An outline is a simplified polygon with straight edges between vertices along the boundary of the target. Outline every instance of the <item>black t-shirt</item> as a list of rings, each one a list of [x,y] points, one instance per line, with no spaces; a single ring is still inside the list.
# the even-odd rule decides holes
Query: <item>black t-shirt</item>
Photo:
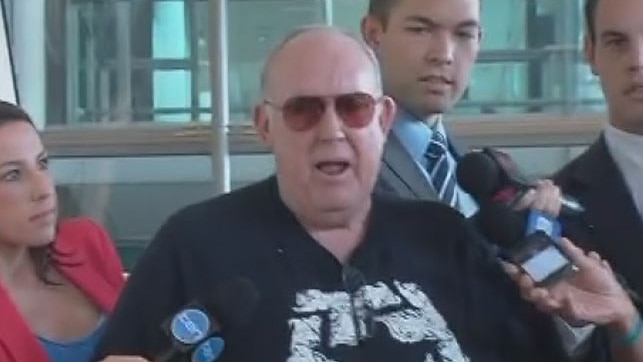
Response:
[[[515,287],[476,239],[465,219],[447,206],[432,202],[391,199],[374,196],[373,208],[364,240],[347,265],[342,265],[304,230],[281,201],[274,177],[243,189],[183,209],[168,220],[138,261],[112,317],[97,357],[114,354],[141,355],[151,360],[170,345],[160,326],[162,322],[194,298],[203,298],[227,280],[241,276],[252,281],[260,293],[260,303],[246,326],[221,330],[226,346],[220,361],[407,361],[411,362],[506,361],[567,361],[549,318],[534,311],[530,305],[521,301]]]

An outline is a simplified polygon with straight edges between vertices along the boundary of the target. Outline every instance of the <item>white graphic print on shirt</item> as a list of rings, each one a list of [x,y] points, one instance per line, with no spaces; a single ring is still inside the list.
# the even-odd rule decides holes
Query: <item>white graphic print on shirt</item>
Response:
[[[426,341],[433,341],[437,353],[433,354],[428,351],[423,362],[466,362],[470,360],[462,352],[454,335],[448,328],[445,321],[425,294],[415,284],[393,281],[393,290],[382,282],[364,286],[356,292],[364,296],[364,302],[374,313],[374,322],[385,326],[392,338],[402,344],[414,344]],[[335,362],[320,352],[322,323],[329,323],[329,334],[328,346],[332,348],[340,345],[353,346],[357,344],[357,335],[351,312],[351,302],[350,295],[344,291],[326,293],[318,290],[306,290],[296,294],[296,305],[292,308],[295,316],[288,321],[292,332],[288,362]],[[365,332],[366,326],[362,319],[359,324],[360,331]]]

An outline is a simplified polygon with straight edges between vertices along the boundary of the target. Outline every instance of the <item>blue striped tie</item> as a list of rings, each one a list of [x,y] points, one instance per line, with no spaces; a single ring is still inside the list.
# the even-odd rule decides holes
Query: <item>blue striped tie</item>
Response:
[[[453,207],[457,206],[456,178],[453,169],[449,166],[448,157],[447,142],[445,136],[437,130],[434,129],[432,137],[425,153],[427,160],[427,171],[434,187],[440,198],[443,202]]]

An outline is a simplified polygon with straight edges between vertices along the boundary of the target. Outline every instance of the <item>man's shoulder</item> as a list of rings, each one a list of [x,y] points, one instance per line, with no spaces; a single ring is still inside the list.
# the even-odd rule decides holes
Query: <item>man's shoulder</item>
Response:
[[[383,215],[388,227],[392,229],[400,229],[409,230],[418,238],[423,238],[427,239],[427,243],[434,245],[444,242],[450,244],[457,240],[463,241],[471,236],[469,228],[471,227],[468,221],[460,212],[449,206],[438,201],[402,198],[394,196],[384,195],[377,195],[377,207]]]
[[[385,208],[398,217],[408,220],[421,219],[426,221],[428,215],[434,218],[444,219],[461,220],[465,219],[463,215],[455,209],[437,200],[429,200],[405,198],[386,194],[376,194],[376,202],[387,207]]]
[[[241,187],[237,189],[187,206],[177,212],[177,214],[221,214],[235,217],[237,212],[242,212],[247,213],[253,211],[246,208],[250,203],[258,206],[255,210],[268,201],[272,196],[276,195],[277,190],[276,181],[273,177]]]
[[[584,165],[588,156],[587,155],[587,151],[584,152],[555,172],[552,178],[555,183],[559,186],[564,189],[568,187],[575,182],[577,176],[577,172],[580,166]]]
[[[564,190],[573,189],[586,183],[593,177],[596,176],[596,172],[602,172],[601,170],[606,167],[605,160],[607,150],[602,136],[591,145],[583,152],[552,175],[553,181]]]
[[[276,181],[272,178],[264,180],[241,188],[236,190],[185,206],[169,216],[158,232],[162,234],[178,236],[182,239],[186,238],[194,240],[198,240],[216,236],[218,241],[241,229],[248,229],[252,221],[261,220],[262,216],[271,212],[270,208],[274,209],[275,204],[272,200],[277,198],[272,194],[276,192]]]

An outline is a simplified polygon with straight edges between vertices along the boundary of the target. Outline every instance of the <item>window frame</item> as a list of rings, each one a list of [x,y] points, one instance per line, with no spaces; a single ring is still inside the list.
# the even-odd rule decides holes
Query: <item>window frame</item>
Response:
[[[45,144],[53,157],[123,157],[213,154],[216,131],[210,123],[195,123],[182,126],[171,126],[127,123],[120,125],[72,128],[63,126],[46,128],[42,133]],[[569,115],[547,114],[507,114],[505,115],[447,116],[445,125],[456,142],[468,148],[477,148],[486,146],[501,147],[547,147],[584,146],[592,143],[600,133],[607,118],[605,114],[587,114]],[[230,155],[241,155],[264,154],[268,152],[267,148],[260,143],[251,123],[229,125],[227,135]]]

